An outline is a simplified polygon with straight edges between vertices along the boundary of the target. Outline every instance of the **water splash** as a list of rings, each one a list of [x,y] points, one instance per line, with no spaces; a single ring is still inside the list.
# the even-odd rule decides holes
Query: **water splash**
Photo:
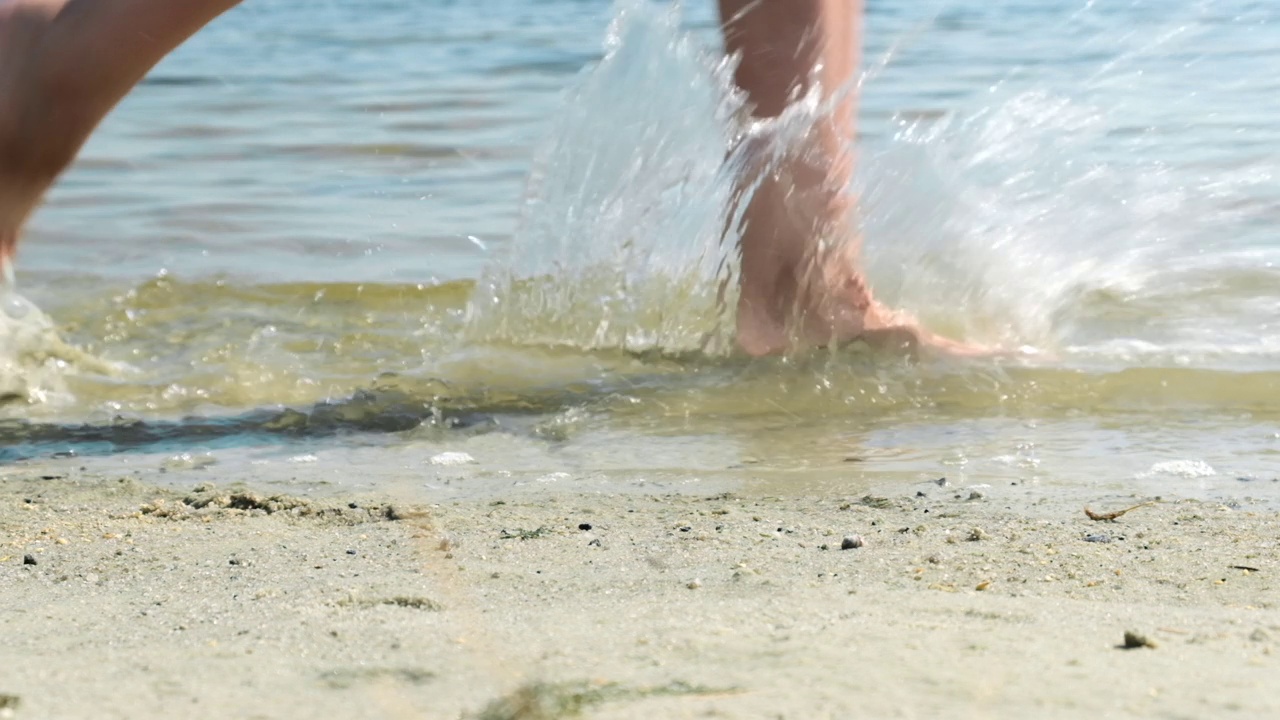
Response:
[[[18,294],[11,263],[0,259],[0,407],[13,404],[46,403],[57,400],[68,402],[72,399],[66,385],[66,378],[70,368],[75,365],[99,372],[110,371],[108,366],[65,342],[60,338],[50,318],[31,302]]]
[[[1005,55],[1008,69],[958,95],[954,87],[940,109],[893,106],[862,144],[859,178],[869,275],[881,299],[913,311],[944,332],[1001,343],[1052,346],[1068,361],[1095,364],[1206,366],[1259,368],[1258,359],[1280,359],[1272,318],[1280,300],[1274,221],[1280,165],[1256,149],[1257,138],[1276,135],[1254,104],[1276,105],[1262,74],[1223,84],[1223,69],[1238,66],[1237,45],[1274,59],[1274,48],[1259,48],[1270,13],[1255,5],[1238,13],[1214,4],[1187,4],[1153,13],[1150,5],[1135,1],[1132,7],[1045,8],[1023,19],[1003,17],[1011,37],[1022,32],[1018,24],[1055,26],[1055,38],[1038,44],[1036,54]],[[897,63],[921,63],[907,47],[894,49]],[[952,42],[965,37],[963,18],[953,18]],[[930,50],[929,62],[946,65],[946,53]],[[927,34],[938,34],[945,22],[934,16]],[[994,56],[1009,49],[992,39]],[[895,89],[871,85],[871,96]]]
[[[726,353],[730,345],[724,309],[732,306],[736,260],[733,244],[724,242],[725,212],[735,179],[725,160],[733,140],[730,120],[741,105],[728,88],[727,65],[680,31],[677,9],[660,10],[648,3],[623,2],[610,28],[602,61],[585,73],[566,98],[554,131],[535,158],[517,233],[506,254],[487,268],[470,303],[467,335],[472,341],[642,351]]]
[[[62,303],[59,318],[107,357],[139,358],[141,374],[123,382],[71,383],[90,413],[136,417],[207,416],[345,397],[384,370],[444,377],[466,398],[500,390],[519,403],[559,389],[585,387],[566,404],[595,400],[642,375],[658,400],[634,405],[656,429],[672,426],[670,412],[705,422],[735,413],[816,421],[867,411],[868,424],[886,423],[885,407],[909,407],[966,418],[993,412],[1108,414],[1152,407],[1243,408],[1261,414],[1278,398],[1280,276],[1274,230],[1279,215],[1270,113],[1244,109],[1261,85],[1214,85],[1213,53],[1230,51],[1222,42],[1179,59],[1208,31],[1175,32],[1188,16],[1145,39],[1085,38],[1083,60],[1044,37],[1026,47],[1026,69],[1004,72],[1011,54],[964,68],[982,79],[966,89],[963,72],[943,80],[948,95],[925,107],[916,86],[892,97],[884,85],[866,85],[857,186],[869,277],[880,299],[917,313],[929,326],[956,337],[1057,346],[1059,366],[1004,369],[905,368],[900,374],[833,352],[831,362],[757,362],[754,377],[735,364],[705,360],[728,352],[737,262],[727,209],[749,148],[726,67],[711,44],[681,30],[678,16],[647,3],[623,2],[610,32],[602,61],[579,77],[534,165],[516,239],[476,286],[263,286],[232,276],[226,284],[156,280],[115,301],[103,317],[101,295],[84,301],[75,315]],[[68,360],[54,352],[52,325],[30,314],[22,318],[0,317],[0,378],[19,381],[8,397],[29,401],[60,390],[66,375],[42,381],[39,374]],[[900,43],[876,68],[886,85],[907,86],[893,77],[928,39],[930,53],[955,41],[965,22],[943,18]],[[800,135],[822,108],[801,103],[785,120],[753,128],[776,149]],[[967,25],[1053,21],[1063,8],[1038,9]],[[1211,102],[1168,94],[1183,73]],[[985,29],[968,51],[1019,33]],[[1099,24],[1099,6],[1077,14],[1086,34]],[[647,350],[680,355],[665,373]],[[631,405],[601,411],[617,423]],[[1256,101],[1267,110],[1280,94],[1257,94]],[[1215,118],[1188,115],[1208,103]],[[466,323],[454,322],[469,296]]]
[[[855,186],[867,276],[881,301],[908,310],[942,333],[1010,347],[1050,345],[1084,357],[1129,328],[1105,316],[1116,297],[1138,309],[1164,301],[1169,267],[1203,249],[1232,216],[1229,204],[1242,202],[1236,175],[1199,177],[1194,185],[1152,146],[1152,127],[1134,133],[1132,109],[1114,102],[1116,83],[1149,81],[1141,70],[1154,54],[1163,68],[1187,37],[1181,16],[1152,42],[1130,38],[1108,53],[1097,53],[1094,9],[1067,14],[1096,57],[1077,79],[1052,72],[1035,75],[1015,68],[1000,82],[953,108],[916,114],[898,111],[885,141],[863,143]],[[723,354],[730,350],[737,265],[734,208],[742,208],[754,189],[737,185],[745,175],[761,176],[780,166],[828,110],[811,94],[774,121],[738,123],[743,105],[729,78],[730,65],[680,29],[678,13],[635,2],[622,2],[610,31],[603,60],[581,76],[534,164],[516,238],[484,274],[468,307],[467,340],[576,348]],[[1166,321],[1168,333],[1148,339],[1160,346],[1184,341],[1188,327]],[[859,90],[910,48],[893,46],[859,85]]]

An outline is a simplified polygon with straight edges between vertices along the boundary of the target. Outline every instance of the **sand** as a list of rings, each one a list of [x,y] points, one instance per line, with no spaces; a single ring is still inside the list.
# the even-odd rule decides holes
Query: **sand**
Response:
[[[25,718],[775,718],[1280,717],[1280,516],[1267,505],[1166,498],[1109,522],[1088,519],[1075,499],[928,486],[885,496],[807,497],[592,495],[561,494],[416,506],[362,494],[322,499],[268,498],[194,472],[189,487],[79,472],[41,478],[34,468],[8,470],[0,492],[0,717]],[[1094,497],[1094,511],[1117,510],[1145,498]]]

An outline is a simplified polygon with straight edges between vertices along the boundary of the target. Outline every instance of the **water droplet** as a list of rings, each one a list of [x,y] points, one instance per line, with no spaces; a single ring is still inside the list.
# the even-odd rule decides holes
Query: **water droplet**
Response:
[[[21,320],[29,314],[30,310],[30,306],[28,302],[16,294],[8,293],[0,302],[3,307],[4,313],[10,318],[16,320]]]

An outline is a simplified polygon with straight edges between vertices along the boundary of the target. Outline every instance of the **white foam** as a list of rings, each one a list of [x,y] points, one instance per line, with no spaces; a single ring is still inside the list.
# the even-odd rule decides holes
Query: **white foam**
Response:
[[[1214,468],[1202,460],[1177,460],[1173,461],[1156,462],[1148,471],[1137,474],[1138,478],[1148,478],[1161,475],[1189,478],[1195,478],[1210,477],[1218,474]]]
[[[469,454],[464,452],[448,451],[433,456],[429,459],[430,464],[440,466],[456,466],[468,464],[475,464],[477,461]]]

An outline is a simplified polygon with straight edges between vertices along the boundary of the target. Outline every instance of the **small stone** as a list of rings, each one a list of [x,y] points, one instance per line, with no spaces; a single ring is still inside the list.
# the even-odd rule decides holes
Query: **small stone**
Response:
[[[351,555],[356,555],[358,552],[354,549],[348,549],[347,551],[346,549],[346,554]]]
[[[844,550],[854,549],[863,547],[865,543],[861,535],[851,535],[843,538],[841,544],[841,549]]]
[[[971,491],[968,497],[968,501],[973,501],[983,499],[983,494],[977,491]]]
[[[687,589],[699,589],[702,585],[700,579],[695,579],[687,583]]]
[[[980,528],[973,528],[970,532],[966,539],[971,542],[975,542],[984,540],[988,537],[984,530]]]
[[[588,531],[592,530],[592,525],[589,523],[581,523],[577,526],[580,531]]]
[[[23,565],[29,565],[34,566],[38,564],[37,560],[34,555],[30,554],[25,554],[23,557]]]
[[[1157,644],[1146,637],[1134,631],[1126,631],[1124,634],[1124,641],[1121,647],[1125,649],[1149,648],[1153,649],[1157,647]]]
[[[1098,543],[1108,543],[1112,542],[1111,536],[1104,534],[1089,534],[1084,537],[1085,542]]]

